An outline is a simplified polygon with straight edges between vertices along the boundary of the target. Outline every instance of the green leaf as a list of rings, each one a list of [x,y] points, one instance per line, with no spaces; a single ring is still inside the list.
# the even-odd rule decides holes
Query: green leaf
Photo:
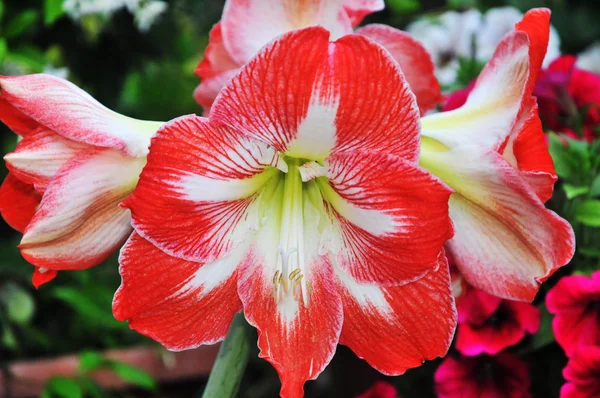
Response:
[[[386,2],[388,7],[395,13],[400,14],[404,14],[411,13],[416,11],[420,8],[420,4],[419,0],[387,0]]]
[[[57,19],[64,15],[63,4],[64,0],[44,0],[44,21],[45,25],[50,25],[54,23]]]
[[[575,211],[575,219],[585,225],[593,227],[600,227],[600,200],[586,200],[577,207]]]
[[[600,196],[600,174],[596,176],[591,185],[589,192],[590,196]]]
[[[534,351],[543,347],[553,342],[554,340],[554,335],[552,329],[552,315],[549,313],[544,305],[540,306],[541,314],[541,320],[540,327],[537,333],[532,336],[532,343],[529,351]]]
[[[461,9],[474,8],[478,7],[478,1],[476,0],[448,0],[447,3],[449,8],[457,9]]]
[[[0,19],[1,21],[4,14],[4,4],[3,0],[0,0]]]
[[[13,38],[19,36],[29,29],[37,22],[38,16],[37,11],[33,10],[25,10],[19,14],[9,21],[4,31],[4,37],[8,39]]]
[[[35,304],[29,292],[17,285],[11,283],[2,287],[2,291],[0,299],[3,302],[6,309],[6,314],[8,318],[15,323],[20,324],[28,324],[35,312]]]
[[[571,174],[573,170],[571,166],[570,155],[569,147],[564,144],[560,137],[553,133],[548,134],[549,140],[549,150],[551,155],[554,162],[555,170],[558,175],[563,178],[568,178]]]
[[[8,52],[8,47],[5,39],[1,37],[0,38],[0,65],[4,60]]]
[[[583,247],[578,249],[579,252],[583,255],[587,257],[593,257],[600,258],[600,249],[592,247]]]
[[[101,354],[94,352],[84,352],[79,355],[79,370],[85,373],[96,370],[104,366],[106,362],[104,358]]]
[[[589,188],[584,186],[576,186],[569,184],[565,184],[564,183],[563,188],[568,199],[572,199],[578,196],[583,195],[589,192]]]
[[[122,328],[123,324],[115,320],[109,308],[105,308],[93,301],[90,297],[76,289],[65,287],[59,287],[54,289],[53,293],[56,298],[64,302],[76,311],[87,320],[96,325],[111,328]]]
[[[133,366],[120,362],[112,361],[108,363],[108,367],[116,373],[122,380],[133,384],[143,388],[150,389],[154,389],[156,386],[154,379],[144,371]]]
[[[49,380],[45,387],[45,391],[51,395],[49,396],[55,396],[63,398],[83,398],[83,390],[76,381],[65,377],[60,377],[56,376]]]

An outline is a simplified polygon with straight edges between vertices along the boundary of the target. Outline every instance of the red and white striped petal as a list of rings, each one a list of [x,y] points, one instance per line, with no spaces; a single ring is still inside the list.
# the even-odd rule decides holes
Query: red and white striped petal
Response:
[[[344,7],[351,21],[353,26],[359,25],[366,16],[374,12],[380,11],[384,9],[385,5],[383,0],[344,0]]]
[[[242,301],[246,318],[258,331],[258,345],[260,349],[260,357],[268,360],[278,372],[282,383],[280,396],[290,398],[303,397],[303,386],[306,380],[315,379],[332,359],[338,342],[343,320],[342,307],[333,273],[333,269],[328,257],[319,255],[317,233],[318,216],[307,200],[304,209],[306,223],[303,230],[295,231],[304,238],[296,242],[301,244],[284,247],[285,253],[279,253],[276,245],[280,240],[280,225],[271,222],[264,225],[239,271],[238,293]],[[299,271],[282,270],[282,261],[287,262],[292,255],[300,261],[290,261]],[[269,208],[266,219],[276,219],[277,208]],[[297,251],[290,251],[292,247]]]
[[[203,59],[195,70],[195,75],[202,79],[206,79],[230,70],[239,68],[241,64],[236,62],[232,59],[224,45],[222,32],[221,23],[216,23],[210,31],[209,39],[209,43],[205,50]]]
[[[475,145],[437,153],[435,157],[429,156],[426,167],[456,191],[450,198],[450,216],[455,226],[455,236],[447,244],[461,273],[470,284],[493,295],[509,299],[528,301],[533,300],[541,282],[572,258],[575,245],[573,231],[569,223],[545,207],[536,194],[522,178],[517,170],[510,165],[498,152],[492,151],[485,152]]]
[[[35,215],[25,230],[23,238],[19,247],[25,259],[36,266],[56,270],[84,269],[98,264],[103,261],[123,243],[131,231],[129,211],[118,206],[132,191],[146,160],[124,157],[119,151],[108,149],[82,152],[68,161],[56,174],[47,188]]]
[[[211,109],[211,120],[234,128],[249,136],[270,144],[278,151],[294,157],[321,161],[331,153],[349,150],[383,150],[413,161],[418,160],[419,130],[419,112],[415,99],[398,66],[389,53],[363,36],[348,35],[330,44],[328,31],[318,26],[288,33],[267,46],[226,85]]]
[[[445,356],[451,343],[456,326],[457,316],[451,289],[449,270],[445,257],[441,253],[439,268],[431,271],[420,280],[401,286],[382,287],[375,284],[361,284],[339,269],[337,270],[344,312],[344,323],[339,343],[346,345],[373,367],[386,375],[401,375],[408,369],[420,366],[424,361]]]
[[[410,282],[420,278],[438,264],[438,255],[445,242],[452,236],[452,228],[448,213],[447,202],[451,192],[433,175],[398,157],[384,153],[376,153],[356,151],[331,155],[327,161],[329,183],[318,181],[324,198],[332,208],[333,218],[337,218],[337,228],[341,236],[339,244],[326,243],[324,250],[331,250],[337,266],[362,283],[375,283],[389,285],[396,285]]]
[[[530,109],[528,118],[521,125],[517,127],[517,132],[511,136],[503,152],[503,156],[510,164],[519,169],[523,178],[531,187],[536,193],[540,199],[544,203],[551,198],[557,177],[552,158],[549,153],[547,142],[538,113],[536,103]]]
[[[420,42],[407,33],[386,25],[378,24],[371,24],[357,30],[356,33],[365,36],[383,46],[399,64],[402,71],[409,85],[411,90],[415,95],[422,115],[442,102],[443,98],[439,84],[434,74],[434,65],[430,55]]]
[[[197,347],[203,344],[213,344],[224,339],[234,315],[241,310],[242,306],[237,293],[237,274],[236,267],[243,258],[244,251],[233,253],[213,263],[203,264],[184,260],[170,256],[134,232],[120,252],[120,271],[122,282],[114,297],[113,310],[115,318],[122,321],[127,320],[131,328],[158,341],[169,350],[178,351]]]
[[[12,107],[41,125],[68,139],[97,146],[114,148],[130,156],[143,156],[147,155],[150,138],[162,123],[141,121],[121,115],[106,108],[84,91],[68,81],[50,75],[40,74],[9,77],[0,76],[0,87],[3,99],[10,103]]]
[[[241,65],[245,63],[255,56],[264,45],[281,35],[297,29],[320,25],[330,31],[334,39],[352,33],[352,22],[343,6],[343,0],[279,0],[275,1],[253,0],[227,0],[223,13],[221,24],[224,45],[233,60]]]
[[[152,150],[134,193],[124,204],[132,210],[133,225],[138,233],[169,254],[192,261],[211,262],[220,258],[242,242],[250,230],[257,230],[259,221],[246,212],[254,200],[258,191],[278,170],[270,166],[284,167],[276,153],[266,145],[251,141],[224,127],[215,127],[206,119],[190,115],[173,120],[160,129],[152,141]]]
[[[422,134],[438,141],[450,148],[460,145],[480,145],[486,148],[499,149],[507,140],[517,119],[524,98],[529,98],[531,92],[527,93],[526,88],[530,75],[529,39],[525,32],[516,31],[506,35],[498,46],[492,58],[481,73],[465,104],[458,109],[427,116],[422,119]]]
[[[233,69],[209,77],[203,78],[201,82],[194,91],[193,96],[197,103],[201,105],[204,111],[203,115],[208,115],[213,103],[220,92],[227,83],[238,71],[238,69]]]
[[[23,232],[31,220],[41,200],[41,196],[34,188],[32,184],[28,184],[18,179],[13,174],[9,173],[0,187],[0,212],[6,223],[19,232]]]
[[[550,23],[551,11],[546,8],[534,8],[525,13],[521,21],[514,26],[516,30],[527,34],[529,42],[530,68],[530,75],[527,89],[526,90],[530,96],[535,85],[546,54],[550,35]]]
[[[92,147],[64,138],[57,134],[42,128],[38,128],[23,138],[18,144],[14,152],[7,154],[4,158],[9,169],[17,178],[29,184],[33,184],[38,191],[43,192],[52,178],[65,163],[78,153],[84,150],[94,149]]]
[[[39,123],[38,123],[11,105],[9,101],[2,96],[2,92],[0,89],[0,120],[13,131],[18,135],[25,136],[39,127]]]

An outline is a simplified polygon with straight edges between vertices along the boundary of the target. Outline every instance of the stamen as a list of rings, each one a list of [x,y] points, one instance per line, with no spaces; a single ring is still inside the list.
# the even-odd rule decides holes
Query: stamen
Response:
[[[277,285],[279,281],[281,278],[281,271],[279,270],[277,270],[274,275],[273,280],[273,284]]]
[[[289,278],[290,280],[294,280],[295,277],[299,274],[300,274],[301,270],[300,269],[296,269],[290,273]]]

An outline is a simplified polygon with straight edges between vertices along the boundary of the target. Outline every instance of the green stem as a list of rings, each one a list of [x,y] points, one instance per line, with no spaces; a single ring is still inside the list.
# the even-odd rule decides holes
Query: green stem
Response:
[[[252,329],[245,319],[241,312],[235,316],[228,332],[228,334],[221,346],[203,394],[201,398],[225,398],[234,397],[238,390],[250,355],[251,349],[250,337],[252,336]]]

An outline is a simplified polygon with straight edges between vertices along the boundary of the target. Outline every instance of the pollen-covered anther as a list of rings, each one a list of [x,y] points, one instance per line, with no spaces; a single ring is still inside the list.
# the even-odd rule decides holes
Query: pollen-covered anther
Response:
[[[301,176],[302,181],[305,182],[315,179],[315,178],[325,176],[327,173],[327,167],[322,165],[315,161],[311,161],[306,163],[298,168]]]

